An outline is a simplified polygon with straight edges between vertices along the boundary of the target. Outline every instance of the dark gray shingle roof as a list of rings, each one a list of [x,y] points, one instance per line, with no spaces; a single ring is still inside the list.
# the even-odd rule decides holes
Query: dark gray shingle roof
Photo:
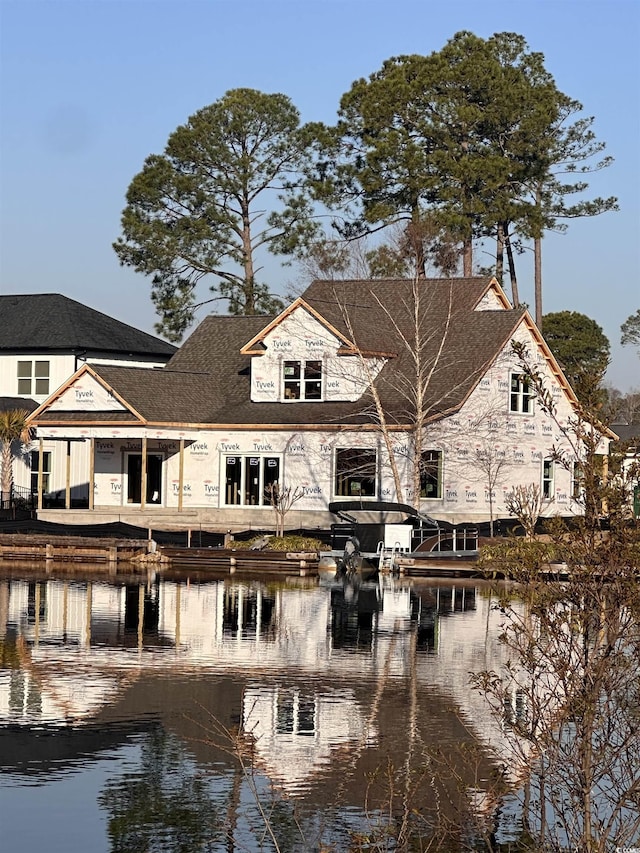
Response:
[[[24,410],[28,412],[32,412],[40,405],[35,401],[29,398],[21,397],[0,397],[0,412],[15,410]]]
[[[65,351],[86,352],[90,354],[107,353],[127,354],[167,359],[177,350],[173,345],[60,294],[17,294],[0,296],[0,351],[25,351],[38,352]]]
[[[160,423],[327,425],[371,423],[371,403],[368,393],[358,402],[253,403],[250,399],[251,356],[242,354],[241,349],[276,318],[262,316],[234,317],[211,315],[206,317],[163,370],[98,366],[94,369],[149,422]],[[459,407],[512,336],[524,313],[524,309],[473,311],[488,285],[488,279],[426,280],[420,283],[421,339],[424,346],[423,358],[434,367],[428,386],[427,407],[432,417]],[[393,354],[375,382],[391,422],[411,423],[412,418],[406,390],[416,378],[410,350],[403,343],[401,338],[415,336],[415,325],[407,308],[412,299],[412,282],[408,281],[314,282],[302,297],[312,308],[349,340],[353,338],[362,349]],[[386,315],[383,305],[389,306],[394,321]],[[340,305],[348,306],[346,316]]]

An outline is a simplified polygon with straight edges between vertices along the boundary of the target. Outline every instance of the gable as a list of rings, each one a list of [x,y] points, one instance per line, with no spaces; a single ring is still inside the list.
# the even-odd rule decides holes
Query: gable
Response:
[[[126,407],[115,397],[111,390],[106,387],[92,374],[85,372],[69,385],[49,404],[48,410],[52,412],[65,411],[97,412],[116,411],[127,411]]]
[[[495,278],[492,278],[485,292],[478,301],[475,307],[475,311],[492,310],[510,310],[512,307],[504,291]]]
[[[299,390],[311,372],[317,378],[312,402],[356,400],[364,393],[366,386],[361,356],[356,353],[346,339],[334,330],[315,311],[310,311],[303,302],[297,301],[292,309],[281,316],[246,347],[252,353],[251,370],[251,400],[255,402],[310,402],[312,398],[305,394],[304,386],[293,398],[287,392],[287,375],[298,375],[300,380],[295,383]],[[375,374],[379,371],[382,362],[371,364],[370,371]]]
[[[90,421],[113,420],[142,420],[138,412],[123,399],[104,379],[99,376],[91,366],[85,364],[31,414],[29,420],[33,424],[37,424],[45,420],[53,422],[57,420],[68,422],[72,420]]]
[[[321,357],[328,352],[335,354],[344,343],[344,339],[332,330],[313,313],[309,312],[301,303],[277,324],[272,326],[261,339],[264,355],[277,357],[289,354],[297,358],[306,358]]]
[[[293,340],[293,332],[304,335],[311,341],[308,334],[313,334],[317,338],[323,339],[328,335],[331,339],[350,347],[352,342],[329,323],[322,314],[306,303],[302,298],[298,298],[278,316],[270,321],[258,334],[242,347],[241,353],[252,355],[262,355],[268,346],[267,341],[272,340],[272,346],[277,346],[274,342],[281,340]],[[292,325],[291,317],[295,318]]]

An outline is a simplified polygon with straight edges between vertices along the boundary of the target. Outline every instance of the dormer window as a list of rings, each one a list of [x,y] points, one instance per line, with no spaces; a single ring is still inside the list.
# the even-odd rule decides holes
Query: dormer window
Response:
[[[285,401],[302,400],[322,400],[322,362],[317,360],[311,361],[300,361],[288,360],[283,363],[283,397]]]

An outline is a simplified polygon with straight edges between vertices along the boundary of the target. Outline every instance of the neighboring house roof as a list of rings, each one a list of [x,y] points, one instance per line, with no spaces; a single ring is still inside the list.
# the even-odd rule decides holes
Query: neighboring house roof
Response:
[[[637,423],[612,423],[611,428],[618,438],[620,442],[640,441],[640,423],[636,422]]]
[[[144,332],[60,294],[17,294],[0,297],[0,352],[53,352],[58,351],[73,352],[80,355],[97,353],[157,357],[162,360],[170,358],[177,349],[171,344]]]
[[[372,424],[371,401],[366,393],[359,402],[251,402],[251,360],[259,357],[268,333],[291,312],[291,307],[278,316],[207,316],[162,370],[93,365],[90,370],[129,407],[131,414],[47,411],[46,403],[36,417],[35,422],[70,421],[99,423],[138,417],[145,423],[321,427]],[[431,279],[418,281],[424,361],[436,365],[428,383],[426,407],[432,420],[459,409],[523,322],[537,332],[525,309],[512,310],[495,280],[475,278]],[[416,376],[411,349],[402,341],[416,335],[412,312],[402,310],[403,303],[411,304],[415,282],[404,280],[314,282],[294,305],[305,309],[338,334],[344,354],[358,349],[389,356],[375,384],[391,424],[411,424],[411,407],[405,392]],[[494,289],[503,308],[474,310],[490,288]],[[554,359],[538,334],[535,339],[550,360]],[[560,373],[569,395],[573,394]]]
[[[19,397],[0,397],[0,412],[15,410],[24,410],[30,413],[36,410],[39,404],[35,401],[29,398]]]

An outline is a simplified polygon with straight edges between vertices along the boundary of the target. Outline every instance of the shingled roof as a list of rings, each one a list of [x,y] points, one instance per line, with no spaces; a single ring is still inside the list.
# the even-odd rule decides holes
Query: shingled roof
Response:
[[[144,357],[155,357],[162,361],[170,358],[176,350],[173,345],[60,294],[18,294],[0,296],[0,351],[49,353],[58,351],[105,355],[114,353]]]
[[[395,323],[405,335],[415,334],[414,307],[419,305],[421,334],[425,337],[440,337],[440,331],[444,329],[448,318],[459,322],[462,317],[470,314],[489,288],[491,280],[485,277],[468,277],[462,278],[408,280],[404,279],[364,280],[315,280],[302,295],[302,299],[345,337],[356,340],[358,348],[362,350],[387,352],[392,341],[401,346],[392,330]],[[393,316],[393,324],[388,315]]]
[[[371,423],[371,402],[367,393],[358,403],[322,401],[288,405],[276,402],[252,402],[250,398],[251,356],[242,351],[250,341],[259,339],[264,329],[278,322],[278,317],[264,316],[231,317],[211,314],[202,322],[164,368],[155,370],[97,366],[92,369],[149,423],[249,425],[262,426],[351,425]],[[429,384],[427,406],[433,419],[460,407],[510,339],[526,313],[524,309],[474,310],[490,285],[487,278],[431,279],[419,282],[420,325],[424,359],[435,366]],[[362,350],[391,354],[375,383],[391,422],[411,423],[410,405],[401,387],[416,381],[411,349],[401,339],[415,337],[415,323],[412,319],[413,282],[401,280],[314,282],[302,296],[302,302],[345,339],[345,351],[351,343]],[[42,412],[37,421],[53,420],[55,413]],[[392,320],[383,307],[388,305]],[[99,422],[99,412],[91,416]]]

